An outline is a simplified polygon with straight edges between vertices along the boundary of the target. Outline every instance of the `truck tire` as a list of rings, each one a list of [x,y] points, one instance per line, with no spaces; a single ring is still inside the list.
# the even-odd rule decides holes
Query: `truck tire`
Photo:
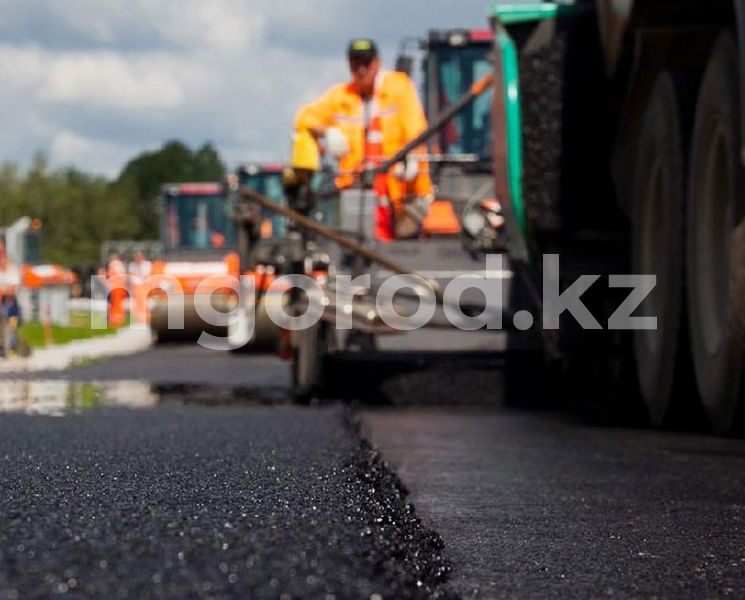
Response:
[[[742,220],[742,204],[738,200],[742,191],[739,181],[739,80],[737,46],[731,34],[725,33],[717,40],[705,72],[697,104],[691,153],[690,188],[687,242],[688,297],[689,303],[688,313],[694,367],[701,400],[713,428],[719,432],[729,431],[735,426],[742,392],[742,364],[743,320],[745,277],[742,273],[745,242],[745,224]]]
[[[150,326],[153,345],[160,345],[177,340],[171,333],[165,322],[157,321],[151,321]]]
[[[292,363],[293,397],[297,403],[306,403],[321,392],[324,386],[324,368],[329,348],[330,333],[328,324],[320,320],[313,326],[294,332],[295,338],[295,352]]]
[[[270,318],[266,307],[265,298],[261,297],[254,310],[255,314],[252,316],[246,308],[241,308],[232,315],[228,326],[228,342],[232,353],[243,353],[265,351],[276,351],[279,345],[281,330]],[[253,335],[249,340],[246,330],[252,317],[254,319],[253,328]]]
[[[549,362],[545,354],[544,343],[536,329],[532,328],[526,331],[513,330],[508,323],[503,323],[507,328],[503,370],[503,392],[500,401],[503,406],[510,408],[536,408],[560,405],[557,390],[548,382],[551,372],[548,368]],[[514,319],[514,315],[521,311],[525,311],[533,316],[537,322],[542,318],[529,290],[527,278],[532,277],[535,282],[539,277],[524,266],[515,265],[513,271],[515,275],[510,281],[508,307],[505,313],[508,319]]]
[[[639,387],[651,423],[656,426],[676,424],[690,415],[690,391],[694,385],[689,375],[691,371],[685,322],[684,231],[686,169],[685,164],[686,91],[672,73],[664,72],[659,75],[650,95],[639,136],[632,186],[633,196],[631,249],[633,274],[653,274],[657,276],[657,286],[644,301],[636,314],[658,318],[656,329],[633,331],[632,349]]]

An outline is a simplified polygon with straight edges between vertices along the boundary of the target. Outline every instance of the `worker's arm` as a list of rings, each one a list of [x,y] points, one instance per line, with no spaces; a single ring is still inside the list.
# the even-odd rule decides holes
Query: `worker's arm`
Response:
[[[426,116],[415,85],[408,76],[403,74],[402,91],[399,103],[399,108],[404,131],[405,143],[415,138],[427,128]],[[416,196],[429,197],[433,192],[432,183],[430,179],[428,162],[426,158],[427,152],[426,145],[422,144],[409,155],[415,160],[413,173],[405,177],[413,186]],[[410,171],[413,167],[407,166],[406,170]]]
[[[342,132],[337,129],[337,117],[340,93],[339,85],[335,87],[315,101],[301,108],[296,115],[292,160],[292,167],[296,168],[302,168],[314,171],[318,169],[320,165],[319,150],[316,142],[321,138],[325,139],[326,152],[338,160],[349,153],[349,142]]]
[[[327,127],[335,126],[334,114],[336,106],[336,99],[338,95],[336,86],[316,100],[300,108],[296,115],[295,122],[295,127],[296,131],[309,131],[317,137],[321,137]]]
[[[427,122],[425,114],[415,86],[413,82],[408,76],[402,75],[402,81],[401,96],[399,102],[399,108],[402,122],[405,134],[405,141],[407,142],[413,139],[427,128]]]

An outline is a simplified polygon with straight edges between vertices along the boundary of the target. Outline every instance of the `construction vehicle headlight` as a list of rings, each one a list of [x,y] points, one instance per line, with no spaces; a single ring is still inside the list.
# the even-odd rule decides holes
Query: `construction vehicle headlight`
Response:
[[[230,292],[226,294],[225,301],[225,306],[228,311],[232,311],[238,307],[239,301],[239,295],[235,291],[231,290]]]
[[[450,32],[448,36],[448,42],[450,46],[457,47],[465,46],[469,40],[469,35],[467,31],[456,30]]]

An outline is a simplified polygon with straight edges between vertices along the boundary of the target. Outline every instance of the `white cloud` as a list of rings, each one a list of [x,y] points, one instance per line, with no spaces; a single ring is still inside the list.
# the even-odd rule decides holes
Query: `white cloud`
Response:
[[[186,49],[197,47],[224,50],[238,50],[260,30],[265,18],[263,11],[252,10],[251,4],[240,0],[135,0],[125,3],[114,0],[67,0],[63,3],[48,3],[57,20],[82,37],[92,38],[102,44],[115,44],[126,41],[134,32],[146,30],[151,32],[162,41],[172,43]]]
[[[208,3],[201,0],[193,0],[186,2],[151,2],[140,0],[139,4],[155,23],[155,27],[165,39],[190,47],[198,46],[223,51],[237,51],[243,49],[252,41],[257,42],[266,17],[258,11],[251,11],[248,3],[229,0],[214,0]]]
[[[54,164],[73,163],[83,169],[115,174],[126,160],[141,150],[155,148],[166,139],[179,138],[193,145],[211,139],[231,165],[240,160],[282,160],[287,154],[289,133],[295,109],[347,75],[343,57],[345,44],[353,36],[368,35],[379,40],[390,65],[397,40],[404,35],[423,35],[430,26],[483,26],[486,0],[428,0],[425,12],[422,0],[378,0],[374,3],[341,0],[133,0],[125,4],[116,0],[39,0],[35,2],[0,0],[3,17],[0,27],[0,71],[3,75],[3,92],[0,97],[3,126],[0,130],[0,160],[13,160],[25,165],[37,149],[48,151]]]
[[[17,47],[5,45],[0,45],[0,71],[3,75],[3,87],[6,93],[9,92],[25,90],[37,84],[43,73],[44,54],[40,49],[32,47]]]
[[[50,150],[50,157],[56,164],[77,166],[83,164],[91,171],[113,177],[117,175],[118,168],[113,167],[121,164],[130,158],[138,148],[121,144],[98,141],[79,136],[72,132],[62,130],[53,135]]]
[[[185,102],[184,91],[178,77],[184,66],[180,61],[150,57],[124,57],[109,52],[68,54],[50,58],[46,62],[45,82],[39,91],[39,97],[42,102],[78,103],[89,106],[108,106],[132,109],[159,108],[173,108]]]

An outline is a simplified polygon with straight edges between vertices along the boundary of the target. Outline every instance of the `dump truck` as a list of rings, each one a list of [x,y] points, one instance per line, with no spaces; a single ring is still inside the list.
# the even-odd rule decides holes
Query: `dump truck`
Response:
[[[705,417],[716,431],[730,431],[742,424],[744,316],[742,223],[743,119],[745,48],[745,3],[737,0],[687,1],[645,0],[578,0],[574,2],[497,3],[491,11],[495,53],[495,98],[492,109],[495,191],[514,225],[511,249],[542,293],[545,308],[547,282],[557,281],[562,292],[577,283],[572,292],[589,310],[564,311],[558,324],[542,322],[543,339],[552,339],[565,373],[598,368],[598,356],[609,358],[603,386],[623,391],[618,399],[628,403],[640,397],[650,422],[659,426]]]
[[[232,207],[222,182],[169,183],[163,186],[159,199],[161,218],[160,230],[163,252],[161,259],[153,261],[147,290],[150,327],[159,341],[196,338],[204,332],[214,336],[226,336],[227,320],[217,313],[227,313],[236,307],[238,294],[235,283],[239,276],[239,261],[235,246],[235,230],[232,218]],[[183,328],[181,324],[181,297],[183,301]],[[174,316],[174,323],[169,324],[169,310]],[[131,281],[134,290],[138,282]]]

